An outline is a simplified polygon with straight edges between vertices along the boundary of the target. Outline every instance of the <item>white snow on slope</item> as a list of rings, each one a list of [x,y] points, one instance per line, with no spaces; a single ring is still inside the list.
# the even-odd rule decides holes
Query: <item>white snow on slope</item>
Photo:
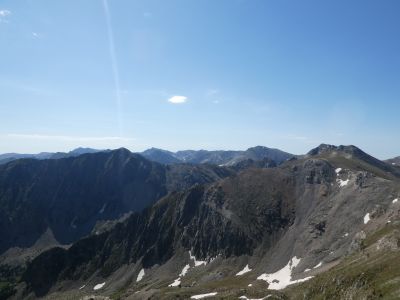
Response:
[[[202,265],[206,265],[208,263],[205,261],[200,261],[196,260],[196,257],[190,253],[192,252],[190,250],[189,253],[190,259],[194,261],[195,267]]]
[[[167,286],[171,287],[175,287],[180,285],[181,283],[181,277],[184,277],[190,268],[190,265],[188,264],[186,265],[185,265],[180,274],[179,275],[179,276],[174,282]]]
[[[175,287],[180,285],[181,284],[181,280],[180,282],[181,278],[179,276],[176,280],[175,278],[175,281],[169,285],[167,286],[171,287]]]
[[[337,183],[338,182],[340,187],[343,187],[348,185],[349,181],[349,179],[345,180],[339,179],[337,179]]]
[[[393,204],[398,202],[398,198],[397,198],[392,201]]]
[[[339,174],[342,170],[342,168],[337,168],[335,171],[336,174]]]
[[[268,295],[262,298],[249,298],[245,296],[240,296],[239,299],[248,300],[262,300],[267,299],[271,297],[272,297],[272,295]]]
[[[104,286],[106,282],[105,282],[98,284],[94,286],[93,290],[98,290],[104,287]]]
[[[145,274],[145,272],[143,268],[142,268],[139,273],[137,277],[136,282],[137,282],[141,281]]]
[[[185,276],[189,269],[190,269],[190,265],[188,263],[187,266],[186,264],[179,275],[181,277]]]
[[[292,273],[294,268],[299,264],[301,259],[294,256],[283,268],[274,273],[269,274],[265,273],[256,278],[259,280],[265,280],[269,285],[268,289],[277,290],[283,289],[289,285],[305,281],[310,279],[314,276],[312,276],[297,280],[292,280]]]
[[[367,224],[370,220],[370,213],[367,213],[364,217],[364,224]]]
[[[85,288],[86,285],[84,285],[80,287],[79,290],[83,290],[81,289]]]
[[[217,292],[211,292],[213,293],[202,294],[191,296],[191,299],[201,299],[217,295]]]
[[[248,263],[241,271],[236,274],[236,276],[240,276],[253,270],[251,268],[250,270]]]
[[[315,269],[321,267],[323,263],[322,262],[322,261],[315,266],[312,268]]]

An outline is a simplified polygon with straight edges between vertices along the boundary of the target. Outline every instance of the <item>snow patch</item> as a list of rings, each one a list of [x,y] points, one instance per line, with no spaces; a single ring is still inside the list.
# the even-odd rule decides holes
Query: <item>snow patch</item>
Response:
[[[335,173],[338,174],[342,171],[342,168],[337,168],[336,170],[335,168]]]
[[[397,198],[392,201],[393,204],[398,202],[398,198]]]
[[[245,296],[240,296],[239,299],[248,300],[262,300],[267,299],[271,297],[272,297],[272,295],[268,295],[262,298],[249,298]]]
[[[137,277],[136,282],[138,282],[142,280],[145,274],[145,272],[143,268],[142,268],[139,273]]]
[[[190,265],[188,264],[186,265],[185,265],[180,274],[179,275],[179,276],[174,282],[167,286],[171,287],[175,287],[180,285],[181,283],[181,277],[184,277],[190,268]]]
[[[254,286],[252,284],[248,284],[249,288],[250,287]]]
[[[217,295],[217,292],[211,292],[213,293],[202,294],[191,296],[191,299],[201,299]]]
[[[98,284],[94,286],[93,290],[98,290],[102,288],[103,288],[106,283],[107,282],[103,282],[103,283]]]
[[[194,261],[195,267],[202,265],[207,265],[207,262],[205,261],[201,261],[197,260],[195,256],[191,254],[191,251],[189,251],[189,253],[190,259]]]
[[[290,259],[286,266],[274,273],[269,274],[265,273],[256,278],[259,280],[265,280],[269,285],[268,289],[275,290],[279,290],[283,289],[289,285],[305,281],[310,279],[314,276],[312,276],[297,280],[292,280],[292,274],[295,267],[299,264],[301,259],[295,256],[291,259]]]
[[[339,179],[337,179],[337,181],[340,187],[343,187],[348,185],[349,181],[349,179],[345,180]]]
[[[190,265],[188,263],[187,266],[186,264],[179,275],[181,277],[185,276],[189,269],[190,269]]]
[[[79,290],[83,290],[81,289],[85,288],[86,285],[84,285],[80,287]]]
[[[348,237],[349,233],[346,233],[342,236],[344,237]]]
[[[312,268],[315,269],[321,267],[323,263],[322,262],[322,261],[315,266]]]
[[[304,271],[304,272],[308,272],[312,270],[308,268],[307,267]]]
[[[364,217],[364,224],[367,224],[370,220],[370,213],[367,213]]]
[[[248,263],[241,271],[236,274],[236,276],[240,276],[253,270],[251,268],[250,270]]]
[[[175,278],[175,281],[169,285],[167,286],[171,287],[175,287],[180,285],[181,283],[181,279],[179,276],[176,280]]]

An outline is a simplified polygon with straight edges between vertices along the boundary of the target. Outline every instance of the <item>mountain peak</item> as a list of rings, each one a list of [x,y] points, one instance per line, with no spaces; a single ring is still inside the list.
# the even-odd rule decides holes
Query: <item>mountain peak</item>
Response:
[[[132,152],[126,148],[122,147],[117,149],[116,149],[112,151],[114,154],[127,156],[132,154]]]
[[[353,155],[363,155],[361,156],[367,155],[367,154],[357,147],[353,145],[342,145],[338,146],[329,144],[323,144],[325,143],[321,144],[317,147],[311,150],[307,153],[307,155],[312,156],[319,155],[325,153],[338,152],[342,152]]]

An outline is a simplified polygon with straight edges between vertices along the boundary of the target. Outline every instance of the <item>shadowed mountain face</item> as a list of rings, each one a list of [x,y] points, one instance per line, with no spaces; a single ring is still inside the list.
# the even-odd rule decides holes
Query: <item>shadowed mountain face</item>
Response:
[[[190,291],[216,288],[216,281],[220,280],[219,293],[226,293],[228,299],[254,283],[259,275],[278,271],[294,256],[301,257],[302,262],[292,275],[297,278],[304,278],[304,269],[311,269],[318,264],[336,265],[345,256],[361,248],[360,236],[365,235],[364,230],[374,230],[386,222],[386,217],[395,215],[392,205],[400,194],[399,176],[396,169],[371,157],[354,146],[340,147],[321,145],[303,158],[287,161],[277,168],[265,169],[249,169],[212,184],[197,185],[183,191],[170,194],[142,212],[133,214],[125,222],[117,224],[112,230],[80,240],[67,250],[59,248],[52,249],[37,257],[29,266],[24,278],[30,290],[38,296],[44,295],[50,291],[63,290],[67,293],[71,288],[82,296],[92,292],[94,282],[107,282],[110,287],[106,295],[112,294],[113,280],[126,289],[126,296],[130,299],[147,299],[150,286],[155,299],[189,298]],[[187,263],[191,271],[184,277],[185,289],[175,291],[168,286]],[[252,270],[243,282],[236,279],[236,284],[229,287],[229,282],[248,263]],[[198,259],[208,261],[207,267],[192,266],[191,259],[185,253],[189,252]],[[143,284],[135,281],[137,275],[142,268],[149,272]],[[89,284],[87,290],[77,290],[76,284]],[[122,272],[131,272],[129,276],[121,282]],[[72,288],[69,284],[72,280],[77,282]],[[370,218],[374,227],[369,227]]]
[[[68,158],[44,160],[28,159],[16,160],[0,166],[0,254],[12,247],[19,247],[24,248],[33,246],[45,233],[52,235],[59,244],[69,244],[90,233],[97,222],[104,220],[113,220],[133,211],[141,211],[169,192],[188,188],[196,183],[207,183],[231,175],[234,171],[212,166],[193,166],[189,165],[165,166],[148,160],[139,155],[130,153],[126,148],[114,151],[93,153]]]
[[[274,149],[261,146],[250,148],[245,151],[217,151],[197,150],[199,151],[192,150],[178,151],[176,153],[160,149],[152,148],[141,153],[142,155],[151,160],[165,164],[180,163],[203,164],[211,164],[232,166],[242,161],[248,160],[259,161],[266,159],[270,160],[277,164],[279,164],[290,158],[294,157],[294,155],[284,152],[278,149]]]

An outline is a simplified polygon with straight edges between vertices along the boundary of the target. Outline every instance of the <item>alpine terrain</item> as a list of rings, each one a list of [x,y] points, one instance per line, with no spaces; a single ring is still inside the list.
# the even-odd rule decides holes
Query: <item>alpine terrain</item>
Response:
[[[3,252],[11,247],[26,247],[52,237],[54,243],[33,256],[18,268],[3,261],[3,293],[12,299],[209,299],[398,299],[400,295],[400,271],[397,267],[400,255],[400,170],[392,164],[378,160],[354,146],[335,146],[322,144],[305,155],[290,158],[282,162],[265,157],[261,162],[244,163],[239,167],[220,167],[209,165],[188,165],[169,161],[167,165],[153,163],[124,149],[104,153],[86,154],[77,157],[43,161],[19,160],[6,164],[1,170],[2,220],[9,220],[2,226]],[[100,220],[117,220],[95,230]],[[20,180],[17,186],[9,185],[15,173]],[[18,229],[25,220],[34,220]],[[30,213],[36,218],[23,218]],[[130,213],[119,219],[126,211]]]

